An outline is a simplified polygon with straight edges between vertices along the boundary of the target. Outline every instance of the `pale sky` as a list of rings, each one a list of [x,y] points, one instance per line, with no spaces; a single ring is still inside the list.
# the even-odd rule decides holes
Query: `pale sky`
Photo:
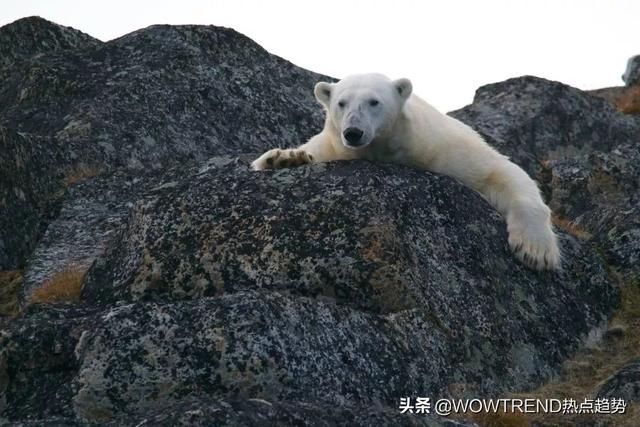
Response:
[[[620,85],[627,58],[640,52],[640,0],[543,0],[539,1],[505,0],[458,0],[440,1],[376,0],[306,1],[212,0],[150,1],[0,0],[0,26],[26,16],[37,15],[60,24],[73,27],[105,41],[153,24],[211,24],[233,28],[251,38],[268,50],[302,67],[338,78],[359,72],[381,72],[393,78],[407,77],[412,80],[415,92],[442,111],[457,109],[471,102],[476,88],[485,84],[527,74],[558,80],[582,89],[589,89]]]

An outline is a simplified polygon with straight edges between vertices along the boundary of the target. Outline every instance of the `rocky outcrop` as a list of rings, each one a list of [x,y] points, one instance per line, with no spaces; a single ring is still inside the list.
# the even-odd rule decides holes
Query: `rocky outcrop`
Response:
[[[259,151],[276,144],[292,144],[313,134],[321,125],[321,112],[311,94],[314,82],[323,77],[299,68],[267,52],[249,39],[230,29],[198,26],[153,26],[96,46],[79,50],[63,50],[31,58],[4,68],[6,76],[0,89],[0,123],[20,131],[54,136],[56,145],[64,148],[68,159],[109,168],[124,167],[131,169],[160,168],[176,162],[203,160],[212,155]],[[0,35],[11,31],[15,23],[0,29]],[[49,23],[53,33],[57,25]]]
[[[36,248],[32,252],[25,272],[24,283],[21,294],[21,302],[27,303],[32,292],[60,271],[70,266],[80,271],[86,271],[96,259],[103,254],[107,246],[127,219],[128,212],[143,192],[162,185],[173,176],[177,179],[181,172],[175,168],[159,172],[153,172],[144,174],[121,171],[88,178],[83,181],[68,186],[60,202],[61,206],[56,216],[48,225]]]
[[[640,55],[637,55],[629,58],[625,72],[622,77],[622,79],[625,83],[626,86],[632,86],[640,84]]]
[[[11,180],[31,184],[41,200],[61,201],[65,179],[88,170],[96,174],[123,168],[142,174],[149,170],[162,170],[173,165],[200,162],[213,155],[258,152],[277,144],[293,144],[310,136],[321,127],[322,113],[311,95],[314,82],[325,77],[299,68],[267,52],[247,38],[230,29],[211,27],[187,26],[180,27],[156,26],[138,31],[107,43],[101,43],[82,34],[39,18],[27,18],[0,28],[0,45],[10,49],[0,69],[0,120],[2,145],[10,145],[0,153],[0,173],[10,175]],[[14,202],[9,199],[23,195],[8,195],[6,219],[14,225],[0,228],[0,268],[15,268],[22,265],[50,219],[35,207],[24,207],[22,201]],[[43,151],[30,155],[27,143],[19,143],[25,153],[13,154],[16,138],[35,139]],[[20,169],[28,164],[30,174],[40,175],[48,183],[35,182]],[[24,156],[44,158],[48,169]],[[4,186],[0,191],[12,192],[14,187]],[[47,206],[49,214],[56,210]]]
[[[629,58],[626,70],[621,79],[625,82],[625,86],[620,86],[587,91],[591,94],[609,101],[613,105],[620,111],[626,114],[640,114],[640,54]]]
[[[36,56],[49,54],[54,51],[67,50],[74,50],[95,47],[102,42],[73,28],[57,25],[38,17],[28,17],[16,21],[9,25],[3,27],[0,31],[0,70],[5,67],[13,67],[16,63]]]
[[[0,421],[28,425],[134,424],[331,425],[464,425],[429,414],[399,414],[400,397],[487,397],[530,389],[556,374],[564,361],[581,348],[598,341],[620,300],[610,269],[632,279],[638,274],[638,119],[618,113],[606,101],[556,82],[526,76],[480,88],[472,105],[451,113],[475,128],[539,180],[544,194],[557,213],[564,258],[562,272],[538,273],[521,266],[508,249],[504,220],[476,193],[449,178],[394,165],[342,162],[261,173],[248,170],[249,161],[266,148],[296,144],[322,127],[322,114],[312,97],[313,83],[322,77],[273,56],[234,30],[214,27],[153,26],[104,44],[43,20],[31,19],[0,28],[0,37],[37,28],[12,48],[13,58],[0,68],[4,80],[0,90],[0,209],[1,268],[25,268],[6,277],[23,285],[20,316],[0,319]],[[79,304],[30,305],[30,294],[68,264],[87,271]],[[40,52],[38,46],[60,46]]]
[[[394,406],[399,396],[493,395],[505,390],[526,388],[543,380],[602,323],[616,304],[616,294],[593,250],[568,234],[563,238],[567,263],[563,274],[537,274],[516,263],[508,249],[503,220],[476,194],[450,179],[405,168],[354,162],[257,174],[249,170],[246,161],[218,157],[192,174],[150,191],[133,207],[126,226],[88,274],[83,299],[96,313],[70,311],[37,332],[34,327],[42,321],[35,314],[13,322],[8,364],[27,384],[11,379],[7,417],[28,413],[40,417],[57,415],[104,421],[124,413],[135,415],[180,403],[185,398],[225,399],[229,395],[273,401],[300,401],[315,405]],[[32,371],[39,348],[59,348],[69,376],[52,379]],[[41,407],[18,394],[18,390],[54,390],[62,408]],[[23,358],[24,350],[36,355]]]
[[[219,331],[206,342],[217,342],[220,359],[205,377],[221,379],[209,386],[219,390],[240,388],[244,393],[300,399],[306,396],[338,402],[373,398],[390,404],[394,397],[413,394],[446,395],[453,382],[463,383],[470,394],[489,394],[534,383],[551,374],[554,365],[603,321],[617,297],[597,259],[587,246],[566,235],[565,252],[568,261],[565,274],[537,274],[515,263],[506,243],[504,222],[478,195],[449,179],[399,167],[356,163],[317,166],[257,175],[243,162],[221,159],[194,177],[149,194],[133,208],[127,226],[107,254],[89,273],[83,299],[98,306],[149,300],[158,304],[140,310],[148,314],[156,309],[168,314],[166,328],[183,331],[188,324],[206,322],[198,329]],[[95,367],[112,372],[115,363],[130,372],[126,354],[111,354],[111,349],[130,348],[130,332],[117,330],[123,320],[115,320],[107,336],[91,338],[100,346],[90,352],[105,358],[86,367],[100,379],[106,376]],[[131,393],[151,387],[146,376],[136,380],[127,376]],[[212,297],[200,320],[199,305],[183,302],[166,305],[167,301],[201,301]],[[88,382],[84,387],[95,406],[97,392],[105,387]],[[187,353],[207,352],[201,343],[191,342]],[[250,363],[237,366],[237,354],[252,354]],[[185,303],[190,307],[188,318],[175,317]],[[153,338],[161,348],[152,352],[172,353],[159,338]],[[306,357],[315,361],[311,367],[300,363]],[[554,320],[540,323],[542,312]],[[361,374],[344,383],[354,369]],[[168,377],[171,373],[160,371],[152,377]],[[556,355],[545,352],[548,345],[557,350]],[[134,323],[132,329],[147,329]],[[288,372],[286,380],[277,374]]]
[[[50,164],[60,161],[61,151],[51,143],[51,138],[43,136],[36,136],[22,133],[0,126],[0,270],[22,268],[26,259],[33,251],[36,243],[46,227],[47,222],[51,220],[59,207],[60,197],[64,192],[61,175]]]
[[[640,120],[621,114],[605,101],[564,84],[530,76],[526,76],[480,87],[477,91],[472,104],[460,110],[455,111],[450,114],[475,128],[493,145],[530,173],[539,178],[546,168],[545,162],[587,155],[595,150],[608,152],[618,145],[636,140],[640,134]]]
[[[602,398],[611,398],[622,399],[629,404],[640,401],[640,360],[636,360],[631,362],[618,371],[605,381],[598,390],[596,396]]]

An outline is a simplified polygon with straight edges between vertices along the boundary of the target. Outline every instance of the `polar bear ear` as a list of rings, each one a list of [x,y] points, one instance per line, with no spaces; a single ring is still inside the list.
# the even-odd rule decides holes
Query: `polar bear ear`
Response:
[[[320,82],[315,85],[314,92],[316,99],[328,109],[330,104],[330,100],[332,88],[332,84],[325,82]]]
[[[406,78],[402,78],[394,81],[393,82],[394,87],[400,96],[404,99],[408,99],[412,92],[412,84],[410,80]]]

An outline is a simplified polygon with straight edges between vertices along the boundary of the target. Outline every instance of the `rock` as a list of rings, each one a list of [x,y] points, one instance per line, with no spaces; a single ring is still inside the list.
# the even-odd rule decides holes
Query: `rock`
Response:
[[[595,151],[587,156],[550,162],[552,173],[551,186],[553,190],[550,206],[560,215],[572,219],[575,224],[587,230],[594,235],[599,244],[605,251],[609,264],[622,269],[632,281],[640,278],[640,208],[638,196],[640,185],[640,171],[637,166],[640,162],[640,147],[634,143],[624,143],[607,152]]]
[[[297,354],[289,346],[296,343],[290,337],[283,335],[285,347],[269,340],[272,334],[289,334],[292,327],[302,334],[305,327],[316,329],[329,322],[362,322],[363,315],[328,304],[321,304],[319,313],[314,313],[315,303],[274,294],[238,294],[225,298],[231,302],[208,298],[199,301],[160,305],[142,304],[123,306],[96,313],[83,309],[60,307],[43,310],[33,307],[12,324],[11,333],[0,336],[0,388],[5,398],[1,421],[9,422],[17,417],[27,423],[54,425],[76,425],[79,418],[101,422],[114,418],[114,425],[130,424],[132,418],[140,421],[192,419],[195,425],[222,417],[230,422],[248,422],[253,419],[293,420],[301,419],[313,426],[318,413],[330,407],[335,409],[325,416],[330,425],[341,419],[361,418],[362,425],[369,425],[366,420],[376,416],[393,424],[443,426],[464,425],[424,416],[401,416],[398,411],[375,402],[368,406],[355,406],[346,401],[338,405],[306,396],[300,401],[280,400],[269,387],[277,388],[282,381],[303,383],[311,384],[312,380],[304,371],[308,354]],[[297,316],[296,311],[280,309],[282,303],[305,308],[312,317],[296,326],[285,314]],[[329,334],[353,348],[354,344],[347,342],[351,337],[363,342],[356,327],[346,337],[336,328]],[[238,359],[245,345],[259,351],[264,359]],[[226,314],[237,309],[249,316],[244,320],[237,316],[238,325],[227,324]],[[280,357],[297,367],[289,375],[276,369]],[[107,355],[98,349],[115,338],[128,344],[110,349]],[[165,369],[166,378],[158,377],[151,383],[145,383],[156,367]],[[317,360],[316,376],[325,377],[322,368],[331,360]],[[140,339],[125,336],[139,327],[145,328],[144,337],[136,334]],[[246,321],[254,322],[260,329],[248,334],[243,333],[249,325]],[[332,342],[311,341],[318,347],[328,349]],[[131,378],[126,384],[113,380],[124,379],[123,375]],[[348,368],[349,360],[340,360],[339,365]],[[252,338],[264,334],[259,342],[251,343]],[[144,324],[157,325],[157,329],[146,329]],[[102,372],[105,360],[111,367]],[[109,389],[95,388],[100,382]],[[264,387],[263,392],[255,394],[256,390]],[[347,356],[348,351],[334,358]],[[216,389],[218,383],[227,385]]]
[[[36,154],[48,160],[44,172],[41,163],[23,158],[4,158],[6,152],[12,153],[13,148],[3,148],[0,159],[0,173],[12,173],[12,180],[29,182],[28,178],[13,173],[21,165],[29,165],[30,173],[45,174],[47,185],[36,181],[34,189],[41,199],[56,202],[35,213],[17,214],[26,208],[19,202],[0,202],[0,217],[16,223],[8,227],[0,223],[0,268],[15,268],[24,264],[51,217],[55,217],[64,193],[59,182],[53,182],[51,177],[73,177],[82,169],[95,170],[94,174],[124,168],[142,173],[150,169],[163,170],[168,167],[202,162],[213,155],[260,151],[277,144],[291,145],[303,140],[321,128],[322,112],[311,95],[316,80],[329,78],[302,69],[267,52],[249,39],[230,29],[198,26],[153,26],[103,44],[78,32],[38,18],[27,18],[0,28],[0,46],[6,46],[8,66],[0,68],[0,122],[2,143],[13,145],[16,138],[37,139],[44,152]],[[0,191],[11,192],[15,190],[3,184]],[[16,198],[28,190],[18,188]]]
[[[195,302],[182,302],[170,304],[138,304],[121,306],[103,315],[97,328],[86,335],[78,347],[81,365],[74,383],[77,393],[73,399],[74,411],[83,419],[96,420],[115,414],[143,414],[171,405],[184,396],[196,397],[203,396],[222,398],[235,395],[270,401],[295,399],[313,403],[326,402],[337,407],[358,403],[380,406],[391,392],[387,387],[385,380],[392,380],[391,389],[395,390],[402,378],[387,375],[393,373],[400,375],[403,360],[394,360],[392,356],[397,345],[382,334],[384,326],[363,313],[304,298],[296,298],[278,293],[247,291],[216,298],[205,298]],[[346,378],[344,373],[359,372],[364,378]],[[370,353],[375,347],[381,353],[379,358]],[[131,354],[139,354],[139,360],[132,359]]]
[[[625,72],[622,76],[622,80],[624,81],[626,86],[632,86],[640,83],[640,54],[629,58]]]
[[[12,420],[23,420],[58,417],[70,417],[74,416],[70,404],[73,394],[71,381],[78,369],[78,362],[73,351],[83,331],[89,328],[92,320],[87,309],[57,307],[43,309],[33,306],[23,312],[21,320],[11,321],[9,330],[1,323],[0,338],[0,424]]]
[[[607,272],[610,267],[630,276],[637,272],[638,224],[638,120],[620,114],[605,101],[559,83],[528,76],[482,87],[472,105],[451,114],[467,122],[539,179],[545,195],[558,214],[584,228],[584,233],[565,225],[559,232],[565,256],[563,271],[538,273],[519,264],[508,249],[505,222],[479,195],[449,178],[394,165],[342,162],[264,173],[250,172],[248,162],[267,148],[297,144],[319,130],[324,118],[312,95],[313,83],[326,77],[304,70],[270,54],[232,29],[194,26],[151,26],[106,43],[44,20],[28,19],[0,28],[0,44],[8,53],[0,71],[0,264],[12,311],[21,285],[22,311],[14,318],[0,317],[0,424],[31,425],[226,424],[387,425],[464,425],[430,415],[401,415],[398,406],[400,397],[489,397],[527,390],[556,375],[566,358],[599,339],[619,301],[618,290]],[[72,264],[87,270],[80,303],[32,305],[28,297],[57,271]]]
[[[561,275],[535,273],[517,264],[507,248],[504,222],[478,195],[450,179],[402,167],[358,162],[324,165],[260,174],[250,171],[245,159],[217,158],[191,175],[150,190],[131,212],[127,225],[111,243],[108,254],[90,270],[85,289],[85,304],[101,309],[99,313],[83,311],[27,312],[23,320],[12,322],[5,343],[9,382],[6,415],[10,420],[27,413],[37,419],[56,416],[95,420],[115,419],[121,414],[137,416],[182,403],[184,397],[225,399],[230,394],[276,402],[291,400],[338,407],[397,406],[398,396],[456,396],[461,386],[469,396],[532,386],[553,372],[607,316],[616,303],[616,293],[589,247],[567,236],[563,239],[569,262]],[[32,359],[46,356],[42,369],[66,368],[60,378],[37,375],[40,364]],[[20,390],[42,390],[35,401],[21,395]],[[51,398],[54,389],[57,406],[42,405]],[[35,329],[46,318],[47,328]],[[61,357],[51,357],[56,347]]]
[[[60,153],[51,143],[51,139],[17,132],[0,126],[0,270],[22,268],[27,257],[34,249],[37,241],[41,236],[48,222],[58,209],[60,197],[64,192],[60,174],[51,168],[50,163],[59,161]]]
[[[211,355],[210,372],[204,373],[202,389],[223,390],[264,398],[301,399],[305,396],[334,402],[391,403],[398,396],[426,395],[443,396],[462,382],[471,396],[529,387],[553,373],[561,360],[602,323],[616,303],[616,292],[589,247],[565,235],[566,271],[561,274],[538,274],[516,263],[507,247],[504,221],[477,194],[450,179],[401,167],[352,162],[255,174],[246,163],[221,159],[194,177],[146,196],[132,211],[126,229],[89,273],[83,298],[94,306],[153,301],[160,305],[126,305],[125,312],[88,339],[76,407],[104,407],[111,412],[148,410],[144,407],[122,408],[101,390],[118,388],[123,402],[132,402],[142,389],[156,397],[163,385],[150,383],[149,378],[167,378],[180,389],[195,384],[193,362],[182,368],[176,365],[180,353]],[[142,342],[151,354],[163,354],[168,359],[136,378],[123,373],[143,369],[131,364],[129,353]],[[168,331],[189,331],[185,349],[166,347]],[[217,332],[200,343],[194,336],[204,330]],[[140,336],[136,331],[154,330],[152,337]],[[165,370],[164,365],[178,367],[176,375]],[[139,324],[137,310],[146,313]],[[217,350],[204,348],[214,341]],[[121,330],[126,318],[131,326]]]
[[[22,305],[28,303],[30,295],[34,290],[53,277],[58,272],[70,267],[85,272],[97,258],[103,255],[105,248],[125,222],[130,208],[138,199],[140,193],[158,186],[173,175],[180,176],[181,170],[169,169],[161,173],[155,172],[143,174],[133,174],[124,170],[91,178],[69,186],[61,202],[61,208],[55,219],[50,222],[44,234],[31,254],[25,273],[24,285],[21,294]]]
[[[193,399],[171,407],[161,409],[144,417],[145,421],[151,425],[207,426],[214,425],[228,425],[251,426],[268,424],[273,425],[332,426],[337,425],[361,426],[384,425],[444,427],[471,426],[476,424],[468,424],[421,414],[410,416],[401,415],[396,411],[390,411],[380,407],[336,407],[331,405],[311,404],[303,402],[288,401],[272,402],[260,399],[237,399],[217,400]],[[117,421],[112,425],[119,425]]]
[[[152,26],[111,41],[79,50],[61,50],[20,62],[5,70],[7,74],[0,89],[0,123],[27,132],[55,136],[55,144],[64,148],[67,156],[90,165],[101,165],[107,168],[124,167],[131,169],[162,168],[168,165],[197,160],[202,161],[213,155],[260,151],[277,144],[295,144],[310,136],[322,126],[322,112],[312,96],[314,82],[325,77],[302,69],[267,52],[249,39],[230,29],[209,26]],[[0,27],[0,37],[12,28]]]
[[[620,144],[636,138],[640,135],[640,121],[619,113],[606,101],[561,83],[530,76],[525,76],[481,87],[477,90],[473,104],[449,114],[468,124],[481,133],[491,144],[510,157],[534,177],[543,171],[543,162],[588,154],[593,150],[608,151]]]
[[[608,378],[599,388],[596,393],[597,398],[613,398],[622,399],[628,404],[640,401],[640,360],[636,360],[629,363]]]
[[[102,43],[98,40],[72,28],[58,25],[39,17],[34,16],[20,19],[10,24],[6,25],[0,29],[0,68],[14,66],[16,62],[22,61],[38,55],[42,55],[61,50],[71,50],[95,47]]]

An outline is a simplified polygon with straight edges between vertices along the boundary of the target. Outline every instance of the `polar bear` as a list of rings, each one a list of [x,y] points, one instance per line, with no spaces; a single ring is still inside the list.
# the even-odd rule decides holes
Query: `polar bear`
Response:
[[[294,149],[271,149],[255,160],[251,165],[254,170],[274,169],[337,160],[364,159],[374,161],[399,163],[453,177],[477,191],[506,218],[509,244],[517,257],[529,267],[539,270],[560,268],[561,256],[556,236],[553,231],[550,218],[550,210],[543,201],[536,183],[520,168],[487,144],[479,134],[463,123],[439,112],[412,92],[412,83],[407,79],[392,80],[380,74],[365,74],[347,77],[336,83],[318,82],[314,90],[315,96],[327,111],[323,130],[304,144]]]

